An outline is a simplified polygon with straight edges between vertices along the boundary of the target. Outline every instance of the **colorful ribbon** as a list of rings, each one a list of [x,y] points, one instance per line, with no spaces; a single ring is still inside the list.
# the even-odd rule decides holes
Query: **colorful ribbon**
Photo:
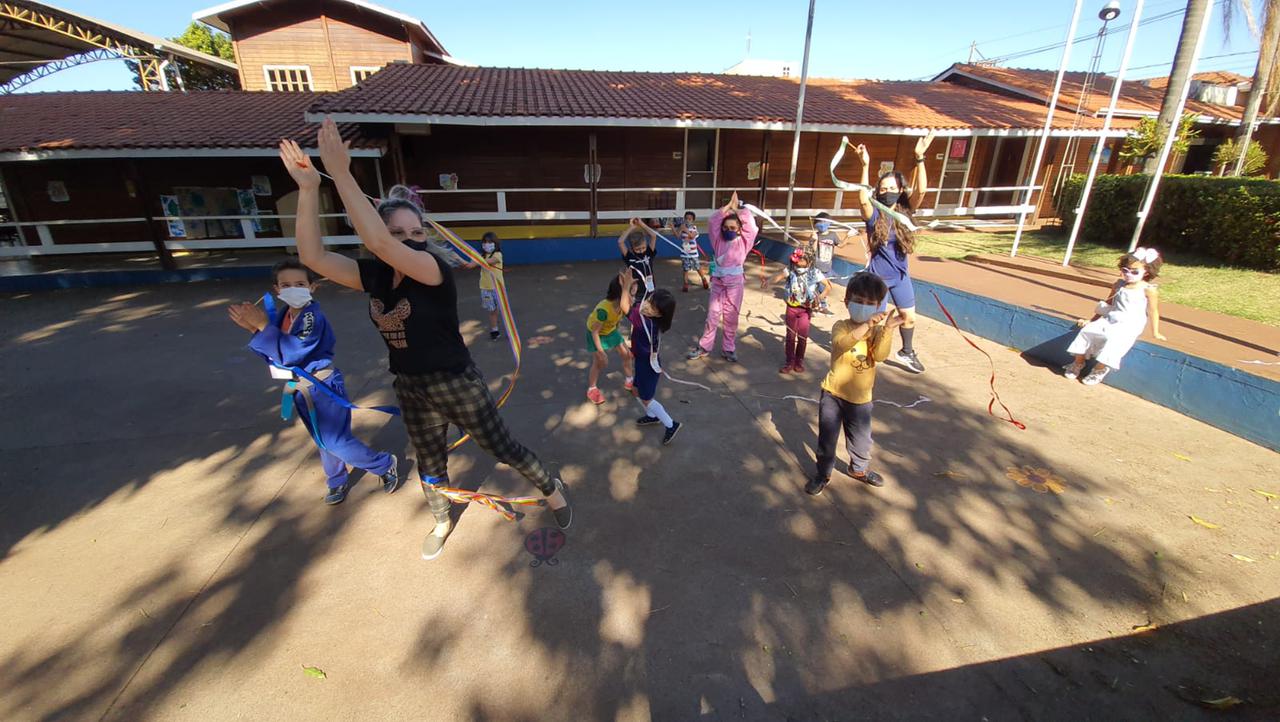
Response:
[[[509,507],[519,506],[544,506],[546,502],[545,498],[528,496],[510,497],[467,490],[430,483],[424,480],[419,480],[423,487],[430,487],[455,503],[464,503],[476,502],[500,514],[509,521],[515,521],[519,514]]]
[[[830,164],[830,176],[834,185],[842,190],[857,191],[866,191],[868,199],[873,206],[888,215],[912,232],[919,230],[908,216],[885,205],[875,199],[875,190],[872,186],[845,181],[838,178],[835,171],[844,156],[846,147],[853,147],[847,136],[843,136],[840,146]],[[901,189],[904,193],[907,189]]]
[[[988,407],[988,414],[994,416],[994,404],[999,403],[1007,416],[1006,420],[1020,430],[1026,430],[1026,425],[1014,418],[1009,408],[1003,403],[995,387],[996,371],[993,358],[959,329],[958,325],[952,315],[939,298],[936,292],[930,291],[949,322],[961,337],[971,346],[987,357],[991,368],[991,375],[989,381],[991,397]]]

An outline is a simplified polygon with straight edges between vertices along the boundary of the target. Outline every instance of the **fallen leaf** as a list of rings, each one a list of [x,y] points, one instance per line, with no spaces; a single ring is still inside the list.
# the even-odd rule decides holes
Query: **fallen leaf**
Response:
[[[319,679],[323,679],[327,678],[326,673],[321,669],[317,667],[304,665],[303,668],[305,674],[310,677]]]
[[[1280,498],[1280,495],[1257,489],[1252,489],[1250,490],[1268,499],[1275,499]]]
[[[922,569],[924,568],[922,564],[916,561],[915,566],[918,569]]]
[[[966,603],[964,599],[960,598],[956,597],[958,598],[954,598],[950,599],[955,603],[961,604],[965,604]]]
[[[1189,603],[1189,599],[1187,593],[1184,591],[1181,593],[1184,601],[1184,603]]]
[[[940,472],[936,472],[932,475],[935,477],[943,477],[958,480],[966,480],[969,478],[962,473],[950,470]]]
[[[1190,462],[1192,461],[1191,457],[1176,452],[1172,455],[1178,459],[1186,462]]]
[[[1216,529],[1220,528],[1220,526],[1211,522],[1209,522],[1193,515],[1188,515],[1191,520],[1195,523],[1204,527],[1211,529]]]
[[[1229,555],[1234,559],[1245,562],[1252,563],[1256,562],[1256,560],[1244,555],[1237,554],[1233,554]]]
[[[1158,627],[1158,625],[1148,622],[1141,625],[1136,625],[1132,627],[1132,632],[1139,633],[1155,631]]]
[[[1214,709],[1226,710],[1243,703],[1243,700],[1229,695],[1224,697],[1213,699],[1206,699],[1200,700],[1201,704]]]

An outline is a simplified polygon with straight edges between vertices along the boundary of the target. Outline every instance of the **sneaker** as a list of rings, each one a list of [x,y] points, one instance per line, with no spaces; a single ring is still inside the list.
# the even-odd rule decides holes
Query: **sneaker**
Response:
[[[325,505],[336,505],[342,503],[347,497],[350,487],[350,483],[344,483],[337,487],[330,487],[328,493],[324,498]]]
[[[792,373],[793,369],[789,363],[780,368],[778,372],[784,375]]]
[[[830,316],[830,315],[834,315],[834,312],[830,310],[827,306],[823,306],[819,308],[819,313]]]
[[[709,282],[706,280],[702,280],[702,285],[704,289],[709,289]]]
[[[796,361],[793,365],[793,369],[794,373],[800,374],[805,372],[805,367],[802,361]]]
[[[573,516],[572,506],[569,501],[566,487],[561,479],[557,478],[554,481],[555,489],[560,492],[567,504],[563,507],[558,509],[552,509],[553,516],[559,528],[563,530],[568,529],[571,524]]]
[[[807,482],[804,488],[805,493],[814,496],[821,495],[823,491],[829,482],[829,479],[823,479],[814,477]]]
[[[639,426],[647,426],[661,423],[657,417],[646,415],[637,419],[636,424]]]
[[[382,479],[384,493],[390,494],[398,490],[403,483],[403,479],[398,474],[398,458],[393,454],[390,468],[379,477]]]
[[[1067,365],[1062,368],[1062,375],[1067,378],[1072,379],[1077,379],[1083,367],[1083,362],[1074,362]]]
[[[738,363],[738,359],[735,352],[730,351],[726,351],[721,354],[722,358],[726,361],[732,363]]]
[[[681,428],[683,424],[680,422],[673,422],[673,425],[665,430],[664,436],[662,442],[663,445],[669,445]]]
[[[699,346],[696,346],[686,354],[686,360],[697,360],[709,355],[709,352],[703,349]]]
[[[1111,369],[1098,363],[1091,372],[1082,379],[1082,384],[1091,386],[1099,384],[1108,374]]]
[[[884,478],[876,472],[870,470],[860,473],[854,472],[849,475],[856,480],[860,481],[874,487],[882,487],[884,484]]]
[[[687,293],[689,289],[688,290],[688,285],[689,284],[685,283],[682,288],[682,292],[683,292]]]
[[[489,338],[492,340],[497,340],[500,336],[500,332],[496,329],[492,329],[489,333]]]
[[[909,351],[899,350],[893,357],[895,361],[913,373],[923,373],[925,369],[914,350]]]
[[[603,404],[605,402],[605,398],[601,391],[596,387],[590,387],[586,394],[587,398],[592,402],[597,405]]]
[[[430,534],[425,537],[422,549],[422,559],[429,561],[434,559],[441,554],[448,536],[452,529],[452,521],[441,531],[437,525]]]
[[[634,387],[634,378],[629,376],[624,378],[624,388],[630,392]]]

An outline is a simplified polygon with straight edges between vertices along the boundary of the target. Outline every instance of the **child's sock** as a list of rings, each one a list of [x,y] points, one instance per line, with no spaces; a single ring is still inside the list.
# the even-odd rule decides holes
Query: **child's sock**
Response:
[[[667,428],[671,428],[674,424],[673,420],[662,405],[654,399],[648,402],[646,409],[649,415],[658,419]]]
[[[904,326],[900,327],[900,331],[902,342],[902,351],[909,353],[913,351],[913,345],[914,327],[909,328]]]

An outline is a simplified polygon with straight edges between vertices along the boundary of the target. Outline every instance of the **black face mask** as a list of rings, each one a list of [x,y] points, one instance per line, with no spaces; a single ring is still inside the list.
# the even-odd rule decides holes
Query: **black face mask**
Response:
[[[877,194],[876,199],[884,205],[892,208],[900,199],[902,194],[899,192],[881,192]]]
[[[418,241],[407,239],[401,242],[408,247],[418,251],[427,251],[429,248],[429,242],[424,240],[422,241]]]

